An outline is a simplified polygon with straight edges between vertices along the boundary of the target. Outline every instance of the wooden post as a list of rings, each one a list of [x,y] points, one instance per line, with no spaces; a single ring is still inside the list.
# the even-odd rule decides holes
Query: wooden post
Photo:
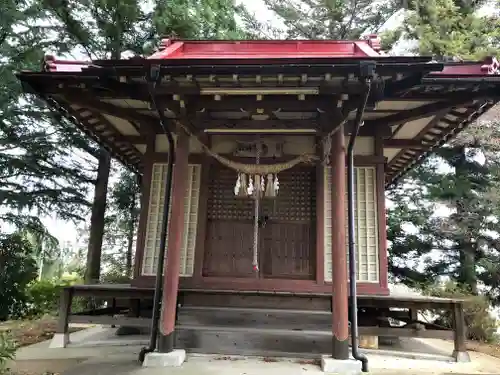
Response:
[[[71,308],[73,296],[73,287],[64,287],[61,291],[59,306],[58,323],[57,322],[56,332],[50,344],[50,348],[65,348],[69,342],[69,317],[71,312]]]
[[[466,344],[466,328],[463,303],[453,303],[453,312],[454,334],[454,347],[453,356],[457,362],[470,362],[470,357],[467,351]]]
[[[166,251],[163,293],[162,302],[162,311],[158,349],[159,352],[167,353],[173,351],[174,347],[174,337],[178,291],[181,250],[184,231],[184,198],[187,185],[188,162],[189,152],[189,137],[183,129],[178,129],[177,134],[175,157],[175,162],[173,170],[173,180],[171,202],[171,218],[168,229],[168,239]]]
[[[341,360],[349,359],[348,332],[349,332],[348,321],[348,285],[347,264],[346,241],[346,156],[344,133],[343,125],[332,137],[330,158],[331,162],[332,190],[331,202],[332,208],[332,226],[331,230],[332,236],[332,333],[332,358]]]

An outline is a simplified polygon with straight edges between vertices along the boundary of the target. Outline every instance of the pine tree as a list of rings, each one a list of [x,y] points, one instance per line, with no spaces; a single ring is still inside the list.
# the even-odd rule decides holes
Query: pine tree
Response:
[[[476,11],[488,1],[418,0],[417,0],[411,3],[409,15],[405,23],[402,27],[408,38],[418,40],[418,53],[422,55],[432,55],[441,60],[448,57],[466,60],[476,60],[495,54],[498,49],[500,19],[497,14],[478,16]]]
[[[180,38],[196,38],[203,39],[210,38],[235,37],[239,35],[234,16],[234,6],[231,0],[180,0],[172,1],[162,0],[154,1],[151,9],[142,2],[135,0],[94,0],[90,1],[70,0],[40,0],[45,18],[55,23],[57,32],[53,41],[59,52],[78,50],[90,59],[101,58],[119,59],[126,53],[143,54],[157,45],[161,36],[168,35]],[[106,151],[101,149],[98,155],[97,175],[92,210],[86,273],[85,282],[96,282],[99,278],[107,199],[108,182],[110,171],[110,158]]]
[[[121,172],[117,182],[112,187],[110,193],[110,203],[108,213],[106,219],[106,226],[103,250],[103,266],[108,268],[106,273],[107,279],[129,279],[132,275],[133,252],[135,244],[135,238],[139,216],[140,209],[139,200],[140,188],[136,176],[129,171],[125,170]]]
[[[16,1],[5,1],[0,16],[0,220],[2,228],[6,222],[19,227],[28,226],[33,229],[42,228],[39,217],[55,214],[64,219],[71,220],[81,220],[88,204],[85,195],[91,181],[89,171],[80,168],[81,160],[75,156],[75,149],[69,139],[78,139],[78,134],[74,128],[65,123],[60,123],[42,103],[31,95],[25,95],[14,73],[23,69],[39,70],[43,49],[47,47],[44,32],[37,26],[32,26],[32,21],[39,17],[39,9],[30,2]]]
[[[284,27],[278,27],[261,22],[243,6],[239,6],[239,12],[248,31],[254,38],[274,38],[282,36],[288,39],[325,39],[352,40],[359,39],[363,32],[376,32],[401,6],[401,1],[395,0],[382,0],[376,1],[362,0],[263,0],[268,9],[274,12],[276,16],[274,23],[282,23]]]
[[[395,271],[407,276],[406,282],[412,283],[411,277],[424,282],[439,276],[448,276],[473,293],[477,293],[480,279],[488,286],[500,275],[493,259],[499,260],[498,253],[499,244],[496,238],[495,222],[498,218],[500,200],[494,191],[498,190],[500,166],[498,139],[499,134],[492,120],[478,122],[464,131],[453,141],[435,152],[433,158],[415,171],[412,175],[414,183],[421,186],[420,202],[430,202],[446,206],[452,212],[449,216],[428,220],[429,212],[415,210],[413,220],[421,223],[417,227],[417,235],[401,233],[402,243],[391,244],[390,253],[393,258],[404,258],[416,254],[422,255],[434,253],[434,257],[427,257],[422,274],[415,275],[412,268],[404,265]],[[499,21],[495,15],[479,16],[475,13],[484,2],[474,2],[443,0],[431,0],[411,2],[407,20],[399,31],[401,36],[418,41],[417,54],[431,55],[440,60],[451,58],[455,60],[482,59],[499,47],[498,31]],[[396,232],[403,217],[398,210],[389,211],[389,221],[394,227],[388,230]],[[478,157],[486,159],[484,163],[478,161]],[[436,167],[436,163],[442,167],[440,172]],[[394,190],[389,194],[398,196]]]
[[[433,283],[439,272],[433,272],[427,267],[422,267],[423,260],[428,258],[429,254],[434,250],[436,245],[433,237],[434,227],[431,219],[437,206],[434,202],[426,200],[425,188],[417,179],[420,168],[432,168],[428,165],[424,165],[411,172],[393,188],[388,191],[387,224],[387,239],[390,245],[389,250],[388,262],[390,278],[396,283],[402,282],[407,285],[414,287],[422,287]]]

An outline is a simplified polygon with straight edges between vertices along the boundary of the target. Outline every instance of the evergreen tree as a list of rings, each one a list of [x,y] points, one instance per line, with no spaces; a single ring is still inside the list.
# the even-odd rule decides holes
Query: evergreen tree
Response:
[[[413,287],[425,286],[433,283],[439,272],[433,272],[427,267],[421,267],[436,246],[433,235],[433,224],[431,219],[436,209],[436,203],[427,201],[424,186],[419,183],[417,176],[420,168],[430,168],[427,164],[411,172],[393,188],[389,191],[387,213],[387,239],[389,243],[388,265],[390,278],[396,283],[400,282]]]
[[[38,267],[38,280],[46,279],[59,278],[62,273],[61,250],[58,241],[40,221],[37,226],[26,226],[18,232],[19,234],[30,243],[33,252],[32,256],[37,261]]]
[[[395,278],[408,284],[432,284],[439,276],[448,276],[473,293],[477,293],[481,265],[498,254],[500,244],[496,228],[500,202],[498,196],[492,193],[499,185],[500,167],[497,160],[487,160],[483,163],[477,160],[478,148],[468,147],[458,142],[436,152],[432,158],[414,171],[405,181],[413,185],[413,189],[403,186],[389,192],[389,198],[396,204],[388,210],[388,238],[391,242],[389,254],[391,272]],[[439,216],[434,213],[442,208],[449,212]],[[499,268],[494,269],[490,267],[489,271],[495,273]],[[419,270],[415,265],[421,266]]]
[[[158,43],[161,36],[169,35],[181,38],[233,38],[239,35],[234,16],[234,6],[231,0],[178,0],[174,1],[158,0],[148,4],[135,0],[94,0],[90,1],[72,0],[40,0],[44,17],[56,25],[54,44],[59,52],[65,52],[78,50],[90,59],[101,58],[120,59],[125,53],[142,54],[150,50]],[[103,238],[104,232],[108,182],[110,171],[110,158],[106,151],[101,149],[98,154],[97,175],[92,210],[85,281],[89,283],[99,281]]]
[[[125,170],[121,172],[117,182],[111,187],[109,211],[107,216],[103,252],[103,266],[108,268],[106,274],[107,278],[122,279],[129,279],[132,275],[133,254],[135,243],[135,237],[140,209],[139,200],[140,188],[138,184],[137,177],[128,171]]]
[[[482,1],[425,0],[416,0],[409,3],[409,10],[405,24],[400,26],[400,30],[405,38],[418,40],[416,52],[421,55],[432,55],[441,60],[445,58],[454,58],[460,60],[477,60],[496,53],[498,46],[499,27],[500,25],[498,15],[478,15],[478,10],[489,1]]]
[[[14,73],[22,69],[39,70],[44,48],[48,46],[41,28],[32,24],[39,15],[39,9],[30,2],[16,1],[5,1],[0,16],[0,220],[2,228],[6,222],[20,227],[41,228],[38,217],[55,214],[64,219],[71,220],[79,220],[84,216],[87,203],[85,195],[91,181],[91,176],[88,171],[80,167],[82,160],[75,155],[74,139],[80,141],[77,131],[65,123],[59,123],[40,101],[29,95],[25,95]]]
[[[264,0],[265,5],[277,16],[273,23],[283,23],[282,27],[278,27],[261,22],[243,6],[239,6],[239,12],[246,28],[253,37],[260,38],[274,38],[282,36],[288,39],[329,39],[352,40],[359,39],[364,32],[376,32],[401,6],[401,2],[397,0],[382,0],[376,1],[362,0]]]
[[[403,265],[401,269],[393,268],[407,282],[420,281],[427,282],[438,276],[448,276],[473,293],[477,293],[480,279],[491,288],[499,269],[493,259],[499,260],[496,227],[500,200],[494,191],[498,190],[500,166],[498,139],[499,133],[491,120],[478,122],[461,133],[456,139],[435,152],[432,159],[416,170],[411,176],[415,184],[421,187],[419,198],[421,203],[430,202],[447,207],[450,212],[449,216],[429,218],[429,211],[418,209],[412,211],[412,220],[419,223],[415,226],[417,235],[409,234],[399,231],[400,224],[407,212],[401,209],[389,210],[390,233],[398,233],[400,241],[391,245],[390,256],[393,260],[409,257],[415,254],[435,254],[421,262],[423,273],[416,275],[413,268]],[[407,21],[398,32],[404,37],[418,41],[417,53],[434,56],[438,59],[452,58],[456,60],[482,59],[498,47],[498,18],[494,15],[478,16],[476,11],[485,2],[466,2],[446,0],[431,0],[411,2]],[[402,202],[402,195],[396,190],[389,192],[395,200]]]
[[[13,233],[7,235],[0,233],[0,285],[3,285],[0,289],[0,322],[10,319],[14,319],[22,316],[25,309],[25,305],[27,301],[27,287],[36,277],[36,263],[32,256],[33,250],[29,242],[18,233]]]

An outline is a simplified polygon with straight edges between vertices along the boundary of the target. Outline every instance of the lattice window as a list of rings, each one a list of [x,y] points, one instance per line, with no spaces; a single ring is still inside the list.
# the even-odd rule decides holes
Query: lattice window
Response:
[[[378,231],[376,193],[376,175],[374,167],[356,167],[354,183],[355,190],[354,195],[355,210],[354,214],[355,224],[355,237],[357,252],[357,280],[361,282],[379,282]],[[331,167],[325,167],[324,174],[324,223],[325,227],[324,234],[325,256],[324,260],[325,264],[325,281],[332,281],[332,261],[331,257],[332,241],[332,230],[331,191]],[[348,250],[347,231],[346,229],[346,252]],[[347,219],[347,203],[346,205],[346,221]],[[347,190],[345,200],[347,201]]]
[[[147,225],[145,237],[144,252],[142,271],[142,275],[156,275],[157,263],[159,251],[165,189],[167,170],[167,163],[155,163],[153,165]],[[201,165],[197,164],[189,164],[189,170],[187,187],[184,198],[184,234],[181,251],[180,276],[192,276],[194,267],[194,257],[196,241],[198,214],[201,171]]]
[[[210,178],[207,215],[209,220],[251,220],[254,214],[253,205],[253,200],[249,198],[236,198],[234,194],[234,188],[236,181],[237,174],[232,170],[215,164],[210,171]]]
[[[261,203],[261,215],[267,215],[270,220],[293,222],[310,222],[314,220],[316,215],[316,194],[311,194],[315,185],[316,172],[314,168],[307,168],[295,167],[278,174],[280,189],[276,198],[262,198]],[[216,165],[210,172],[211,180],[209,188],[208,205],[208,220],[252,220],[254,213],[254,200],[250,197],[234,197],[234,187],[237,175],[233,170]]]
[[[277,197],[272,199],[264,199],[262,202],[262,214],[268,215],[271,220],[286,222],[297,222],[309,223],[314,221],[316,216],[316,196],[315,192],[316,172],[315,168],[299,167],[295,167],[278,174],[280,189]]]

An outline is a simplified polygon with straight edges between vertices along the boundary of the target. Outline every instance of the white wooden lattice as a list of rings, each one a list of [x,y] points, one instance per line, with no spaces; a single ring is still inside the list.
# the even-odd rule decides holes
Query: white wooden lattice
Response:
[[[160,245],[160,239],[167,169],[167,163],[156,163],[153,165],[148,214],[144,247],[144,253],[142,265],[142,274],[147,276],[156,275],[157,263]],[[189,164],[188,183],[184,198],[185,209],[184,210],[184,235],[181,252],[180,276],[192,276],[194,267],[194,258],[196,241],[198,214],[201,171],[201,165],[197,164]]]
[[[355,210],[354,214],[355,222],[355,238],[357,253],[357,278],[358,282],[371,282],[375,283],[379,281],[378,232],[376,189],[376,172],[375,167],[355,167],[355,176],[354,183],[355,191],[354,196]],[[325,249],[324,264],[324,275],[325,281],[332,281],[332,238],[331,183],[331,167],[325,167],[324,172],[324,242]],[[346,253],[348,250],[347,231],[346,229]],[[347,220],[347,203],[346,205],[346,222]],[[347,201],[347,189],[345,200]]]

